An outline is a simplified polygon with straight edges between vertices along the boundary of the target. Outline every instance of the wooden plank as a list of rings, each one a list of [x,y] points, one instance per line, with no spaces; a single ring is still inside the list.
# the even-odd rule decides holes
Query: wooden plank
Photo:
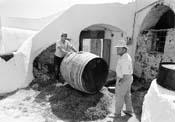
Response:
[[[95,54],[99,56],[101,56],[101,39],[91,39],[91,53]]]
[[[88,30],[86,31],[81,31],[79,39],[79,51],[82,51],[83,43],[83,39],[103,39],[105,34],[105,32],[101,30],[92,31]]]
[[[109,39],[104,39],[103,42],[103,59],[108,63],[106,64],[110,65],[110,59],[111,45],[111,40]]]

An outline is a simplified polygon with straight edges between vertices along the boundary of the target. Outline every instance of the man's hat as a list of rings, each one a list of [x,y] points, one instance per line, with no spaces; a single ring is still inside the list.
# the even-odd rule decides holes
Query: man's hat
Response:
[[[67,33],[62,33],[61,36],[62,38],[63,36],[67,37]]]
[[[120,47],[124,47],[128,49],[128,47],[125,40],[118,40],[117,43],[117,45],[113,47],[117,47],[115,48]]]

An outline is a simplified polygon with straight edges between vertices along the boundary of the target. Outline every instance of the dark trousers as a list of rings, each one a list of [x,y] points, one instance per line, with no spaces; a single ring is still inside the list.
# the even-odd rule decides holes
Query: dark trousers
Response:
[[[60,58],[61,57],[54,56],[54,60],[55,72],[55,76],[57,80],[59,80],[60,70],[60,66],[62,61],[64,57]]]

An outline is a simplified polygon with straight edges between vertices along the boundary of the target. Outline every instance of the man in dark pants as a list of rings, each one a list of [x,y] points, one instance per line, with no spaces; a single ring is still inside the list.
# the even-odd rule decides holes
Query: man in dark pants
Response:
[[[58,40],[56,43],[56,49],[54,58],[55,72],[56,79],[59,80],[60,72],[60,66],[63,59],[65,55],[69,52],[74,51],[72,52],[77,52],[76,50],[70,42],[70,41],[67,40],[67,35],[66,33],[62,33],[61,36],[61,40]]]

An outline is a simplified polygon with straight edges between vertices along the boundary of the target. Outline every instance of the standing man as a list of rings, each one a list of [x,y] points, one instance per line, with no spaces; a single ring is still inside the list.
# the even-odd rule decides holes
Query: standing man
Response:
[[[67,40],[67,33],[62,33],[61,36],[61,40],[58,40],[56,43],[56,50],[54,58],[55,73],[55,75],[57,80],[59,80],[60,72],[60,66],[63,59],[66,54],[72,51],[74,52],[78,52],[76,50],[70,42],[70,41]]]
[[[132,61],[131,57],[127,52],[128,48],[125,40],[119,40],[117,45],[115,46],[117,50],[117,55],[119,55],[119,57],[116,68],[116,80],[115,97],[115,117],[117,117],[117,118],[121,116],[121,112],[123,108],[124,102],[126,106],[126,110],[124,111],[123,112],[127,115],[132,116],[133,111],[131,97],[131,85],[133,81],[133,75],[132,77],[133,72]]]

